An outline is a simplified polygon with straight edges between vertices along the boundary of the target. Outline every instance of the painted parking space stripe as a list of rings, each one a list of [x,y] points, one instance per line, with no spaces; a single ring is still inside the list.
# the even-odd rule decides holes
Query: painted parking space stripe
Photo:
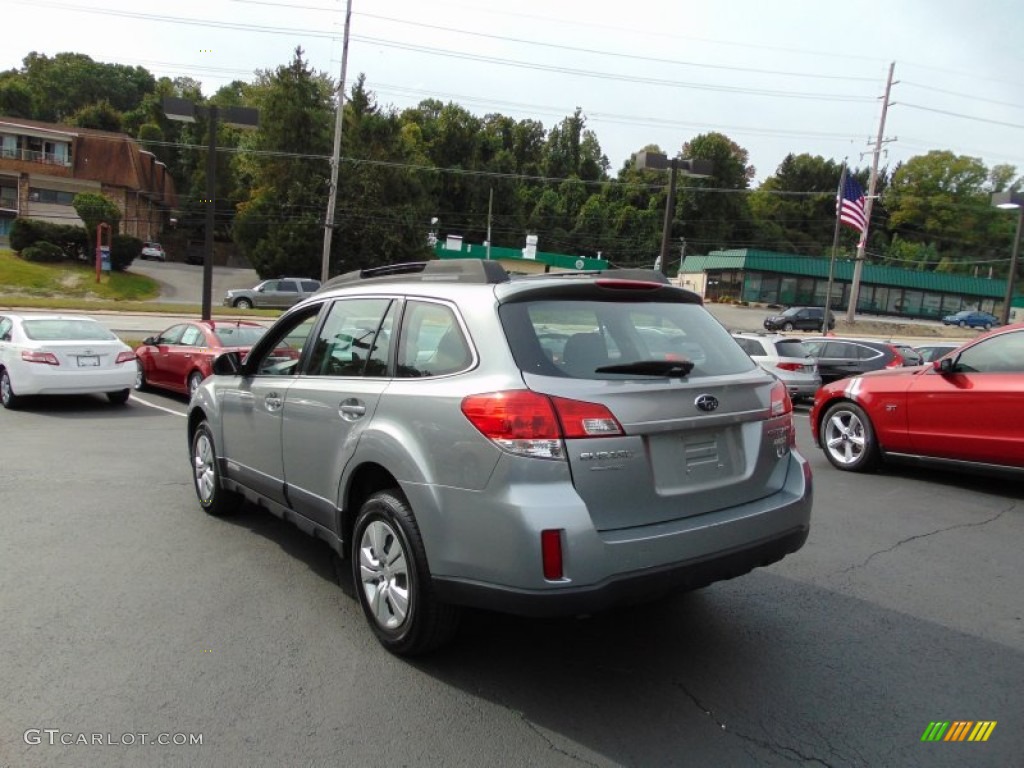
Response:
[[[158,410],[181,417],[186,417],[185,413],[149,402],[134,395],[131,395],[129,399],[132,402],[136,403]]]

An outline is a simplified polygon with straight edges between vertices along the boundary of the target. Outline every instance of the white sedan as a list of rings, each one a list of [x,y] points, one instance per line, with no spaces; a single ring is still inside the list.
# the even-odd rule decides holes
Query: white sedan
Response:
[[[135,353],[112,332],[91,318],[74,315],[24,315],[0,314],[0,402],[7,409],[17,408],[22,397],[33,395],[60,395],[105,393],[113,404],[125,404],[136,379]]]

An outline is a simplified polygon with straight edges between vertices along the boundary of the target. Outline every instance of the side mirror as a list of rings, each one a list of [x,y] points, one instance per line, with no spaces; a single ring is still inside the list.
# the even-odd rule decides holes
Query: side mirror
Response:
[[[954,360],[950,358],[944,358],[940,360],[933,361],[932,366],[937,372],[944,374],[950,374],[955,372],[954,364]]]
[[[6,332],[3,336],[0,336],[0,341],[9,342],[13,339],[10,332]]]
[[[212,363],[212,370],[215,375],[239,375],[242,371],[242,365],[240,352],[235,351],[223,353],[217,356]]]
[[[264,292],[266,289],[267,288],[263,285],[261,285],[256,288],[257,292]]]
[[[153,346],[157,344],[157,340],[155,336],[151,336],[143,339],[143,344],[149,346]]]

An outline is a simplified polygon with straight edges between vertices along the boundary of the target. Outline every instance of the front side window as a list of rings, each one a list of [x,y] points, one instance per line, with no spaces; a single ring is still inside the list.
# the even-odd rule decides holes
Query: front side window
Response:
[[[174,345],[179,343],[186,327],[185,325],[178,325],[170,328],[163,332],[157,339],[157,345]]]
[[[386,374],[390,336],[391,299],[341,299],[333,303],[314,343],[306,369],[307,375],[330,376],[382,376]]]
[[[292,376],[297,374],[303,354],[318,318],[322,305],[316,304],[302,312],[290,316],[273,327],[259,343],[252,364],[245,363],[257,376]]]
[[[1024,332],[1017,331],[998,335],[980,342],[966,349],[956,357],[955,368],[956,372],[975,373],[987,373],[1024,372]]]

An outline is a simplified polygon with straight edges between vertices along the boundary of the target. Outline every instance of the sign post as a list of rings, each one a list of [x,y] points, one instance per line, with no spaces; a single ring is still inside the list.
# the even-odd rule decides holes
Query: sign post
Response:
[[[97,225],[95,258],[96,282],[100,283],[101,271],[105,271],[109,272],[111,268],[110,255],[110,247],[112,238],[110,225],[106,222],[102,222]],[[102,245],[104,230],[107,234],[107,246]]]

